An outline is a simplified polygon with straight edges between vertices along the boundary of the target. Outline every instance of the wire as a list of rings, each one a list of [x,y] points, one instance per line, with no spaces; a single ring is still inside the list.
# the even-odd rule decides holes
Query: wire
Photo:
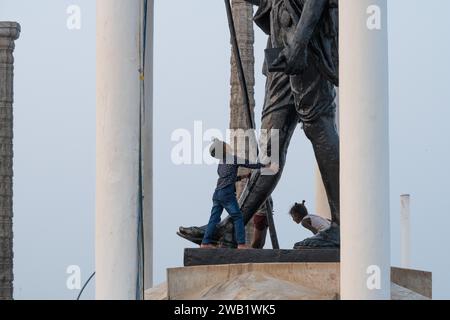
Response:
[[[140,58],[140,78],[141,82],[140,89],[141,90],[140,99],[139,128],[139,140],[138,189],[138,221],[137,244],[138,258],[137,265],[138,269],[136,283],[136,300],[143,300],[145,296],[145,241],[144,218],[144,206],[143,201],[144,197],[143,192],[143,171],[142,167],[144,162],[142,149],[143,135],[143,122],[145,118],[145,68],[147,40],[148,3],[148,0],[144,0],[143,5],[143,15],[142,28],[140,32],[141,41]]]
[[[89,283],[94,277],[96,273],[97,272],[93,272],[93,274],[91,275],[83,286],[76,300],[79,301],[85,289]]]

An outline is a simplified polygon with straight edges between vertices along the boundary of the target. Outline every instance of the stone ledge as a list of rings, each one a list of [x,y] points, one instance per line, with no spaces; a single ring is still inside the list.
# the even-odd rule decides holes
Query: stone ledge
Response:
[[[333,263],[340,262],[340,253],[339,249],[313,249],[291,250],[260,250],[212,249],[185,249],[184,256],[184,266],[218,265],[233,264],[264,263]]]
[[[432,299],[432,273],[430,272],[410,269],[392,267],[391,272],[391,281],[396,284],[417,293],[430,299]]]
[[[330,300],[339,299],[340,283],[340,263],[267,263],[265,264],[247,264],[219,265],[172,268],[167,270],[167,283],[146,292],[146,299],[193,300],[265,300],[269,299],[278,300],[292,299],[297,300],[321,299]],[[424,300],[431,299],[432,284],[431,273],[420,271],[392,268],[391,300]],[[429,291],[430,296],[423,295]],[[416,290],[410,289],[415,286]]]

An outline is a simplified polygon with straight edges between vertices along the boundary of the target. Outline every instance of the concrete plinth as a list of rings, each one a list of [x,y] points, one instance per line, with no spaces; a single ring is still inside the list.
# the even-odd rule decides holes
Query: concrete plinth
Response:
[[[241,264],[198,266],[167,269],[167,283],[159,286],[146,292],[146,298],[158,300],[166,299],[173,300],[332,300],[340,298],[340,263],[265,263],[263,264]],[[422,300],[431,299],[432,285],[431,273],[420,271],[392,268],[391,274],[392,282],[391,286],[392,300]]]

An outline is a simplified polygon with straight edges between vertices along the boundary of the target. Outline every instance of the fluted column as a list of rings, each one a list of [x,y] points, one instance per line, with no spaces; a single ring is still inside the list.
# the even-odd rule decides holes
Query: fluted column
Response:
[[[0,22],[0,300],[11,300],[13,296],[13,198],[13,92],[13,68],[14,60],[13,53],[15,46],[14,40],[17,40],[20,34],[20,25],[14,22]]]
[[[255,106],[254,93],[255,80],[254,73],[254,45],[253,12],[253,6],[247,3],[243,0],[232,0],[232,9],[236,32],[238,42],[248,90],[250,106],[253,112]],[[233,52],[231,55],[231,77],[230,82],[231,88],[230,111],[230,129],[241,129],[245,130],[249,129],[249,125],[247,107],[244,103],[241,87],[239,80],[236,61]],[[239,155],[243,157],[244,153],[239,152],[247,151],[244,144],[246,137],[241,130],[232,133],[230,138],[233,149],[238,151]],[[238,199],[242,192],[247,181],[244,180],[236,184],[236,188]],[[247,230],[247,242],[250,243],[253,232],[252,224]],[[241,168],[238,174],[242,175],[248,173],[249,169]],[[254,141],[251,142],[256,142],[254,135],[246,136]]]

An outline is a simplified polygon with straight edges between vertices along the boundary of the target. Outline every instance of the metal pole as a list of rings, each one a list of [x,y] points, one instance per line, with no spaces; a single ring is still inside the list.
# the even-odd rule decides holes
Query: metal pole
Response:
[[[225,4],[228,21],[230,32],[232,46],[236,62],[238,75],[240,82],[244,105],[246,106],[247,118],[249,122],[248,127],[253,129],[255,128],[255,124],[252,113],[248,91],[247,83],[245,77],[245,72],[243,66],[239,47],[237,38],[230,0],[224,0]]]
[[[411,228],[410,219],[410,194],[406,194],[401,196],[401,209],[400,218],[401,250],[401,266],[404,268],[411,268],[411,249],[410,245],[411,243],[411,239],[410,226]]]
[[[266,207],[267,221],[268,221],[270,237],[271,237],[272,248],[275,249],[280,249],[280,247],[278,239],[274,221],[273,214],[273,209],[271,204],[269,200],[265,202]]]

